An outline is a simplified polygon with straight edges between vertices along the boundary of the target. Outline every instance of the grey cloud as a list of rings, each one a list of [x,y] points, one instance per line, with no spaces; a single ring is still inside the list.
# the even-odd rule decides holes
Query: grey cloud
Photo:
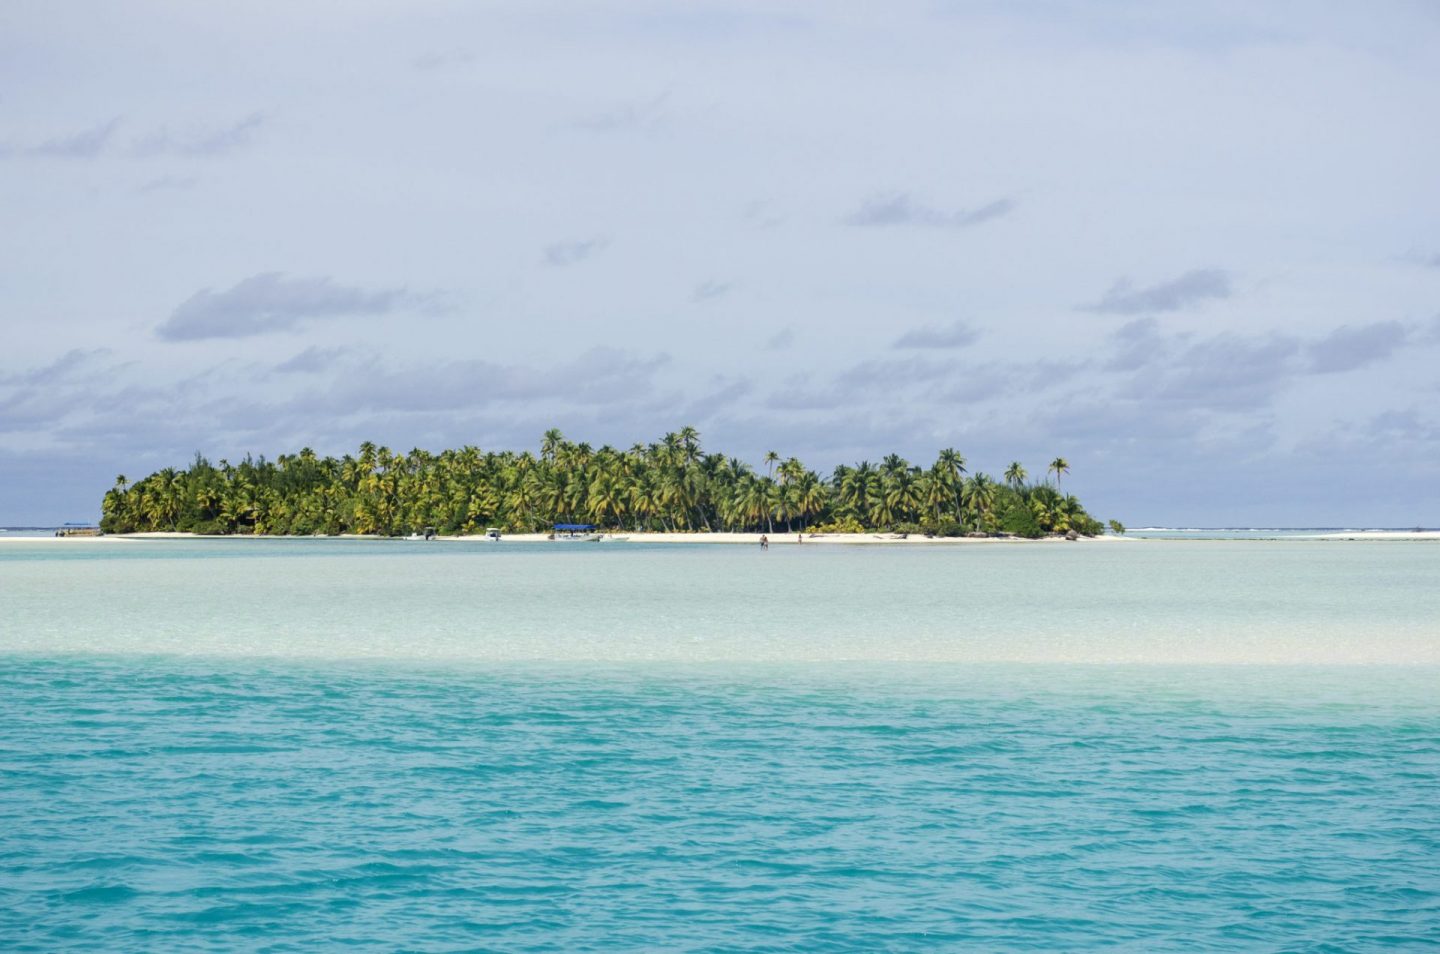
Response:
[[[844,402],[843,397],[834,388],[816,388],[811,386],[807,376],[801,376],[789,385],[768,395],[763,404],[769,410],[792,411],[819,410],[830,410]]]
[[[1301,342],[1292,336],[1274,335],[1247,337],[1226,334],[1195,342],[1168,359],[1167,363],[1133,379],[1126,393],[1147,400],[1179,403],[1188,407],[1235,411],[1253,409],[1268,403],[1295,370],[1294,360],[1301,350]]]
[[[173,132],[167,127],[159,128],[134,144],[133,151],[139,156],[173,155],[196,157],[208,157],[226,154],[248,145],[252,140],[255,132],[264,122],[264,117],[258,111],[229,126],[218,128],[192,127]]]
[[[1132,398],[1188,404],[1201,409],[1227,410],[1252,409],[1268,403],[1289,379],[1306,374],[1336,373],[1357,369],[1389,357],[1411,339],[1417,330],[1398,321],[1380,322],[1362,326],[1342,326],[1321,337],[1309,339],[1283,334],[1256,336],[1225,334],[1202,338],[1189,333],[1166,334],[1154,318],[1131,321],[1110,336],[1111,356],[1099,366],[1105,370],[1126,375],[1129,381],[1122,393]]]
[[[35,386],[51,384],[71,378],[78,372],[92,365],[97,358],[108,354],[107,349],[71,349],[50,363],[41,367],[0,376],[0,385],[21,386]]]
[[[709,420],[715,414],[729,409],[752,392],[754,385],[748,380],[738,380],[723,385],[715,390],[688,403],[681,415],[681,419],[691,422],[700,422]]]
[[[1099,446],[1107,444],[1145,444],[1180,441],[1194,437],[1204,429],[1208,417],[1191,409],[1174,405],[1155,405],[1141,401],[1075,394],[1066,396],[1066,400],[1048,404],[1033,415],[1034,430],[1050,439],[1062,439],[1073,444]]]
[[[1435,315],[1428,323],[1417,330],[1417,340],[1423,344],[1440,344],[1440,315]]]
[[[281,373],[310,373],[322,371],[331,367],[336,360],[348,353],[347,348],[323,348],[316,346],[311,346],[275,366],[274,371]]]
[[[1404,344],[1408,336],[1408,329],[1397,320],[1354,327],[1347,325],[1336,329],[1324,337],[1309,344],[1306,349],[1310,362],[1310,370],[1317,373],[1329,373],[1349,371],[1386,358]]]
[[[936,361],[916,356],[902,359],[884,360],[868,360],[857,364],[842,372],[836,379],[836,384],[843,390],[865,391],[878,388],[888,390],[920,383],[930,382],[955,375],[957,368],[953,363]]]
[[[1159,361],[1170,352],[1174,343],[1185,340],[1188,335],[1166,335],[1161,332],[1157,321],[1151,317],[1130,322],[1115,331],[1110,337],[1114,352],[1105,365],[1107,370],[1124,372],[1137,370]]]
[[[986,362],[966,364],[917,356],[904,358],[867,360],[853,365],[835,376],[827,386],[812,386],[806,377],[770,394],[764,405],[773,410],[807,410],[855,406],[860,400],[884,401],[889,397],[905,407],[907,415],[915,413],[926,401],[930,407],[958,402],[969,403],[1000,398],[1018,391],[1034,394],[1051,389],[1071,379],[1091,364],[1082,361]]]
[[[957,369],[950,384],[941,395],[944,399],[951,402],[973,403],[1004,396],[1018,387],[1017,376],[1011,367],[997,364],[989,364]]]
[[[845,223],[852,226],[867,227],[900,226],[906,225],[951,228],[964,228],[974,226],[1009,214],[1017,205],[1011,198],[1002,198],[972,209],[949,211],[933,208],[917,202],[908,193],[895,193],[870,198],[855,212],[845,218]]]
[[[1191,271],[1171,280],[1140,288],[1123,279],[1115,283],[1098,302],[1082,307],[1088,311],[1110,314],[1130,315],[1176,311],[1207,300],[1229,298],[1232,294],[1232,281],[1228,271],[1212,268]]]
[[[389,433],[408,446],[430,428],[452,443],[473,439],[458,422],[483,411],[508,420],[527,413],[553,421],[581,412],[605,416],[612,423],[629,415],[654,391],[654,374],[670,360],[665,354],[643,355],[601,347],[579,355],[574,361],[551,367],[516,366],[476,360],[441,361],[432,365],[394,368],[373,361],[358,375],[336,375],[304,391],[288,391],[253,365],[231,361],[204,368],[186,379],[162,384],[123,384],[109,369],[75,365],[70,357],[52,371],[26,373],[38,381],[63,370],[72,379],[62,387],[51,383],[26,389],[27,401],[0,414],[0,432],[39,433],[59,445],[83,447],[119,460],[142,448],[187,456],[197,447],[215,448],[219,456],[234,456],[248,449],[264,453],[301,444],[333,445],[339,435]],[[277,395],[248,401],[239,395]],[[313,357],[302,351],[302,364]]]
[[[584,404],[611,404],[636,399],[650,392],[654,373],[670,360],[666,354],[644,357],[616,349],[600,348],[590,350],[567,364],[545,368],[500,364],[471,358],[416,368],[391,370],[373,364],[363,376],[343,379],[326,395],[316,397],[314,404],[330,412],[383,411],[417,412],[479,408],[499,402],[548,400]]]
[[[121,122],[116,118],[100,125],[71,134],[52,138],[35,144],[18,146],[0,144],[0,156],[21,156],[43,158],[87,159],[97,157],[104,151]]]
[[[765,346],[767,350],[776,351],[786,350],[793,346],[795,339],[795,335],[794,330],[788,327],[779,331],[773,335],[766,341]]]
[[[603,237],[586,240],[561,242],[548,246],[544,249],[542,261],[545,265],[553,267],[563,267],[573,265],[583,261],[605,248],[609,241]]]
[[[1413,442],[1428,445],[1431,451],[1440,443],[1440,423],[1424,418],[1414,409],[1386,411],[1374,416],[1360,431],[1376,440]]]
[[[1089,362],[1043,360],[1032,363],[991,362],[954,368],[952,378],[953,382],[940,396],[948,401],[973,402],[995,399],[1019,392],[1033,395],[1059,386],[1072,379],[1089,366]]]
[[[772,204],[764,200],[755,200],[746,204],[741,213],[743,221],[749,226],[760,229],[772,229],[780,225],[785,221],[783,217],[773,209]]]
[[[728,294],[732,289],[732,284],[727,282],[705,281],[696,286],[691,295],[691,303],[701,303],[715,300]]]
[[[179,305],[157,331],[159,337],[172,341],[247,337],[292,328],[308,320],[389,313],[399,307],[420,300],[401,287],[371,291],[339,285],[327,277],[289,278],[279,272],[256,274],[223,291],[201,290]]]
[[[576,119],[574,125],[579,128],[599,132],[611,132],[633,130],[652,131],[663,125],[666,115],[666,106],[671,93],[667,91],[649,100],[619,105],[612,109]]]
[[[114,380],[123,365],[105,364],[100,360],[111,353],[106,349],[72,349],[46,365],[0,376],[0,432],[17,432],[31,430],[49,431],[52,425],[78,406],[82,405]]]
[[[978,331],[962,321],[955,321],[949,325],[941,327],[929,326],[913,329],[900,336],[891,347],[899,349],[954,349],[966,347],[978,340],[980,336]]]

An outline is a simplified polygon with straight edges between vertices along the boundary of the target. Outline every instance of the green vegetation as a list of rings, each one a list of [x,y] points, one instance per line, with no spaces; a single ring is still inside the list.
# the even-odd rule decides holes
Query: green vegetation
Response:
[[[185,531],[212,534],[403,534],[429,526],[447,534],[483,532],[489,526],[513,532],[546,530],[555,522],[590,522],[602,527],[628,530],[796,532],[891,531],[945,535],[1008,533],[1028,537],[1071,531],[1093,536],[1103,530],[1074,497],[1059,493],[1058,478],[1069,467],[1059,458],[1049,466],[1058,486],[1025,484],[1025,468],[1012,462],[1002,484],[980,472],[967,477],[965,457],[953,449],[944,450],[927,470],[892,454],[880,462],[837,467],[829,480],[772,451],[766,454],[764,476],[740,460],[702,451],[697,431],[687,427],[655,443],[622,450],[566,441],[557,429],[544,434],[540,453],[484,452],[472,446],[435,454],[417,449],[402,455],[366,442],[355,457],[321,458],[308,449],[270,461],[261,459],[213,465],[198,454],[187,470],[163,469],[131,485],[122,475],[103,500],[101,526],[106,532]]]

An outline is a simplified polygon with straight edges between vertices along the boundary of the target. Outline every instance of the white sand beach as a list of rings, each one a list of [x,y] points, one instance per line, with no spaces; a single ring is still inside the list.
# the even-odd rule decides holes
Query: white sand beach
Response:
[[[883,546],[949,546],[1039,544],[1151,543],[1171,541],[1112,535],[1081,537],[1074,542],[1055,535],[1034,540],[1015,537],[928,537],[916,534],[858,533],[799,534],[778,532],[766,535],[770,544],[778,546],[812,545]],[[227,540],[289,540],[317,538],[258,535],[207,536],[184,532],[145,532],[141,533],[59,537],[43,535],[0,534],[0,545],[51,545],[79,546],[123,544],[127,542],[202,539]],[[757,533],[711,532],[621,532],[605,533],[602,542],[632,542],[674,544],[699,544],[758,545],[762,535]],[[1440,530],[1402,531],[1346,531],[1288,537],[1295,541],[1391,542],[1440,542]],[[547,533],[506,533],[500,542],[538,543],[550,541]],[[434,543],[491,543],[483,534],[435,537]],[[369,540],[399,539],[350,534],[318,539]]]
[[[1038,543],[1070,543],[1064,537],[1050,537],[1032,540],[1015,537],[968,538],[964,537],[928,537],[919,534],[857,533],[799,534],[778,531],[771,534],[724,532],[626,532],[605,533],[603,541],[656,543],[758,545],[764,535],[772,545],[942,545]],[[550,535],[543,533],[526,534],[504,534],[501,542],[535,542],[548,541]],[[463,542],[485,540],[484,536],[454,536],[436,538],[443,541]],[[1090,538],[1081,537],[1077,542],[1122,541],[1124,537],[1106,536]]]
[[[849,533],[805,534],[778,532],[764,535],[773,546],[810,545],[908,545],[931,546],[1016,544],[1041,544],[1135,542],[1129,538],[1109,535],[1068,541],[1063,537],[1047,537],[1036,540],[1013,537],[968,538],[964,537],[928,537],[916,534],[872,533]],[[311,538],[259,535],[208,536],[182,532],[145,532],[96,536],[22,536],[0,535],[0,544],[105,545],[137,541],[150,541],[202,539],[229,540],[290,540]],[[603,542],[641,542],[645,543],[758,545],[763,534],[724,532],[616,532],[604,534]],[[501,542],[549,542],[550,535],[546,533],[503,534]],[[433,541],[445,543],[490,543],[483,534],[455,536],[438,536]],[[331,539],[364,540],[398,539],[358,535],[342,535]]]

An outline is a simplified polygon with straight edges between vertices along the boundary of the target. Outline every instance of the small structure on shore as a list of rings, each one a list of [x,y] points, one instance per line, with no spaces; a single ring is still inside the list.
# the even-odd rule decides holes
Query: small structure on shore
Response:
[[[556,523],[553,527],[553,531],[548,538],[558,541],[582,541],[589,542],[598,541],[602,538],[602,534],[596,531],[595,525],[589,524]]]
[[[55,531],[55,537],[86,536],[102,536],[103,532],[99,527],[92,524],[76,523],[66,523]]]

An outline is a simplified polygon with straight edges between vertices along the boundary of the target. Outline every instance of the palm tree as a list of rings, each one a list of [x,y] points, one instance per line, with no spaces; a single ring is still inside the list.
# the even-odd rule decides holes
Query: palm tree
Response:
[[[781,460],[780,454],[773,450],[769,450],[764,457],[764,462],[767,467],[767,477],[772,476],[773,470],[773,465]]]
[[[541,458],[550,463],[554,462],[560,449],[565,443],[564,435],[559,428],[551,428],[545,432],[542,438],[541,449]]]
[[[1056,483],[1056,489],[1059,490],[1061,483],[1060,478],[1064,473],[1068,473],[1070,466],[1065,458],[1061,457],[1056,457],[1050,464],[1047,471],[1055,473]]]
[[[1017,489],[1023,485],[1027,475],[1026,470],[1020,462],[1016,461],[1012,461],[1005,471],[1004,476],[1006,483]]]
[[[967,506],[976,514],[976,530],[980,530],[983,519],[992,511],[996,498],[996,493],[994,483],[986,474],[978,473],[966,483],[964,492]]]
[[[961,453],[953,448],[945,448],[939,452],[935,466],[936,471],[945,486],[950,492],[954,515],[958,518],[961,506],[960,496],[962,485],[962,477],[966,472],[966,459]]]

